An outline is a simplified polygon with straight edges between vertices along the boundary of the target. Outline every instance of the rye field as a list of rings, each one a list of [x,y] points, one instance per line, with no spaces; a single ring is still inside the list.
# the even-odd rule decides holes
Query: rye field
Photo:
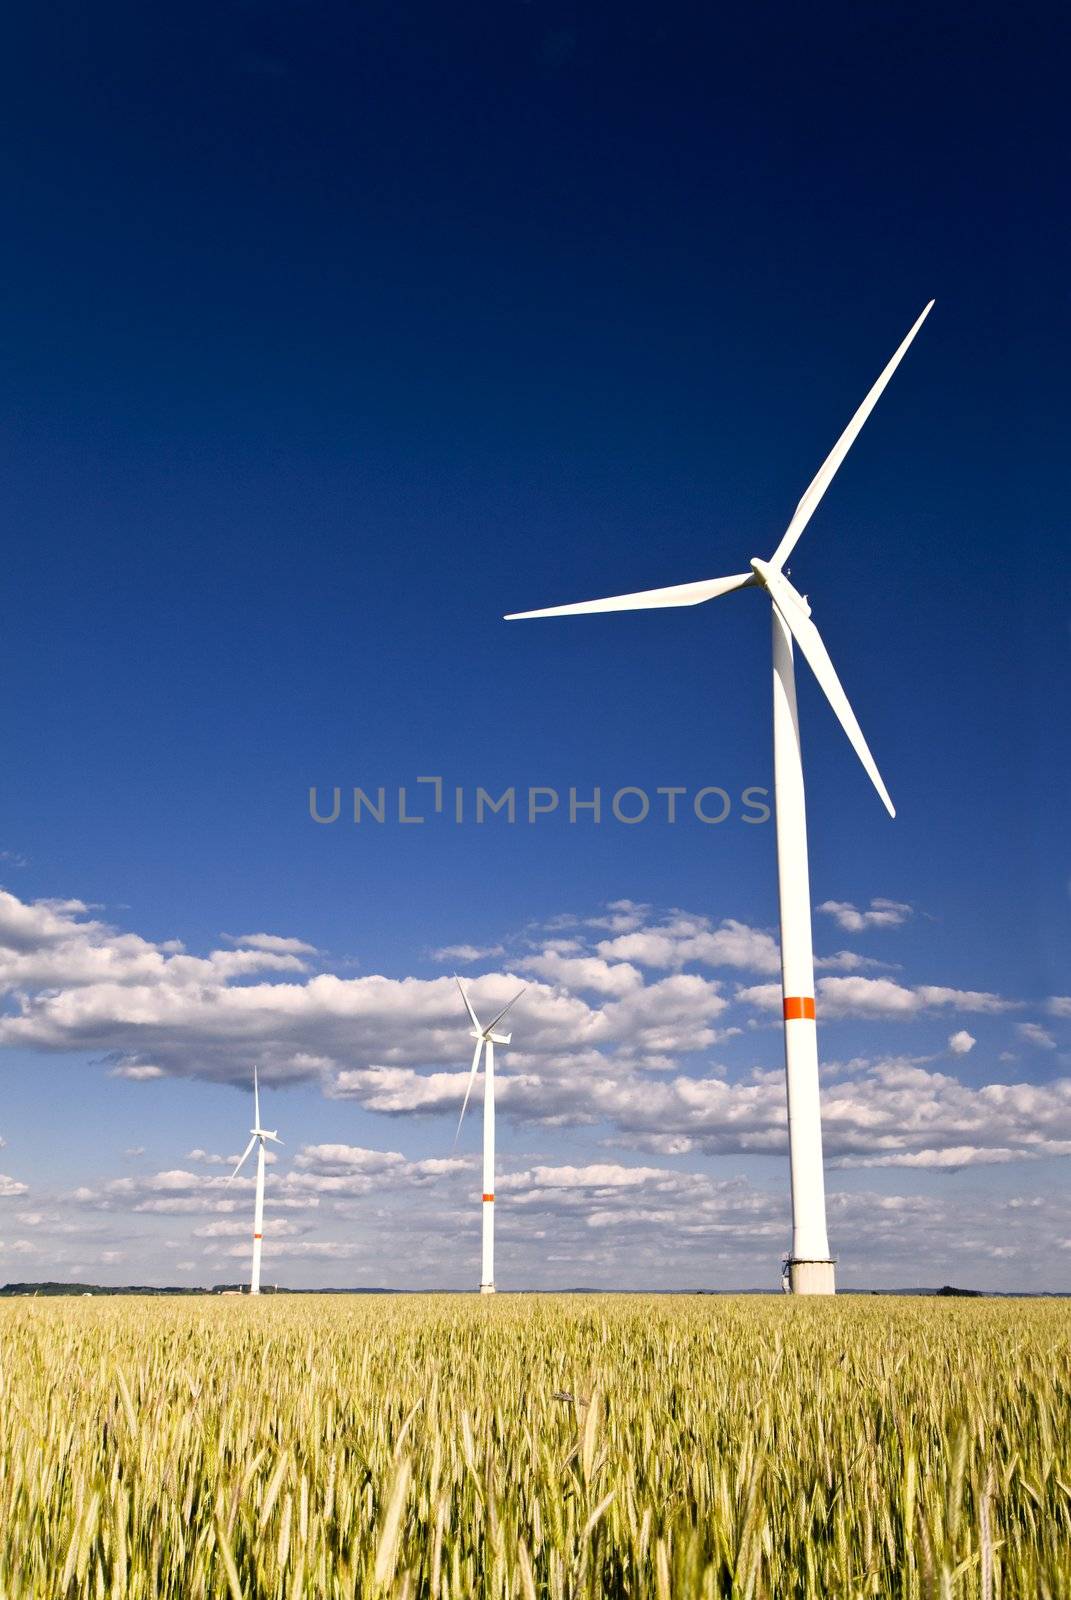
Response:
[[[1066,1600],[1071,1591],[1071,1309],[1065,1303],[873,1298],[801,1301],[780,1297],[266,1297],[251,1299],[40,1299],[0,1303],[0,1597],[162,1597],[166,1600],[381,1596],[562,1600],[566,1597],[703,1597]]]

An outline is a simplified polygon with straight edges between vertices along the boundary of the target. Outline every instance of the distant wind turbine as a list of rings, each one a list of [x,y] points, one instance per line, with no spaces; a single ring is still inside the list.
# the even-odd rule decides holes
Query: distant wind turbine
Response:
[[[265,1169],[265,1142],[269,1140],[282,1145],[276,1131],[266,1130],[261,1126],[257,1067],[254,1067],[254,1091],[255,1115],[249,1143],[227,1181],[227,1187],[233,1181],[253,1149],[257,1145],[257,1162],[252,1261],[250,1291],[252,1295],[260,1295]]]
[[[783,567],[847,453],[935,302],[931,300],[914,323],[804,494],[771,560],[750,559],[748,573],[510,615],[506,620],[663,607],[691,606],[744,587],[762,588],[772,601],[774,777],[780,912],[782,985],[792,1205],[792,1248],[786,1264],[790,1291],[803,1294],[835,1293],[835,1266],[829,1252],[823,1167],[805,798],[793,662],[793,640],[797,643],[891,817],[895,815],[893,805],[817,629],[810,619],[810,606],[784,575]]]
[[[482,1267],[480,1294],[494,1293],[494,1176],[495,1160],[494,1043],[509,1045],[512,1034],[502,1034],[494,1031],[525,990],[521,989],[485,1028],[481,1025],[459,978],[454,977],[472,1023],[472,1036],[477,1040],[455,1140],[456,1144],[473,1084],[479,1067],[481,1053],[485,1052],[485,1085],[483,1110]]]

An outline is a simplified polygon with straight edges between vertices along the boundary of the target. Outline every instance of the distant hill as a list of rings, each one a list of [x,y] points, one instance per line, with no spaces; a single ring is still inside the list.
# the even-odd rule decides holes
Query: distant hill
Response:
[[[152,1296],[197,1296],[248,1293],[248,1286],[244,1284],[219,1284],[209,1287],[128,1285],[118,1286],[103,1286],[98,1284],[51,1281],[6,1283],[0,1289],[0,1297],[117,1296],[131,1295]],[[294,1291],[281,1286],[262,1288],[261,1295],[304,1293],[327,1294],[391,1294],[399,1291],[382,1288],[361,1288]]]
[[[47,1281],[43,1282],[9,1283],[0,1287],[0,1297],[111,1296],[135,1295],[150,1296],[190,1296],[231,1293],[247,1293],[247,1285],[223,1284],[207,1287],[130,1285],[118,1286],[104,1286],[96,1284]],[[282,1288],[261,1291],[268,1294],[293,1292]]]
[[[210,1292],[201,1288],[146,1286],[103,1286],[95,1284],[47,1281],[38,1283],[9,1283],[0,1287],[0,1296],[14,1297],[18,1296],[41,1297],[64,1296],[110,1296],[134,1294],[159,1296],[164,1295],[182,1295],[186,1296]]]

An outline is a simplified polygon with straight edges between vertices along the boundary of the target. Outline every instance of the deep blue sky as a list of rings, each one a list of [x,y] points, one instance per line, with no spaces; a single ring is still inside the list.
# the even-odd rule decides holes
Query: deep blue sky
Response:
[[[502,624],[504,611],[734,571],[771,552],[806,482],[927,298],[938,304],[801,542],[793,564],[900,811],[890,824],[812,682],[801,674],[816,903],[888,897],[917,909],[895,947],[869,950],[921,983],[997,993],[1036,1007],[1068,989],[1066,458],[1066,19],[1055,7],[579,8],[533,4],[253,4],[25,8],[8,19],[3,69],[0,501],[5,550],[0,658],[0,880],[22,900],[78,897],[114,925],[203,954],[226,932],[266,931],[310,941],[330,970],[428,977],[445,969],[429,952],[456,942],[506,946],[526,925],[622,899],[774,925],[773,829],[611,826],[318,828],[307,819],[307,786],[399,785],[431,772],[470,787],[769,783],[768,617],[753,593],[687,611],[531,625]],[[219,1088],[124,1083],[103,1075],[89,1039],[79,1061],[79,1116],[131,1145],[157,1093],[184,1134],[236,1107]],[[13,1051],[6,1171],[99,1180],[114,1158],[70,1169],[41,1138],[41,1112],[73,1070],[67,1060]],[[296,1144],[304,1135],[432,1154],[449,1149],[449,1117],[389,1122],[306,1089],[286,1102]],[[1051,1081],[1066,1061],[1047,1046],[1001,1065],[998,1039],[960,1064],[964,1081]],[[852,1023],[826,1054],[933,1051],[950,1031],[944,1015],[891,1042],[883,1024]],[[598,1137],[572,1131],[550,1154],[596,1160]]]

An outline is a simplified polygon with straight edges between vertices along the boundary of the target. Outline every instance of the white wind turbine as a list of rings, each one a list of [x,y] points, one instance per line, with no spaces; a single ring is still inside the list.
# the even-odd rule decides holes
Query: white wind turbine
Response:
[[[793,1229],[787,1276],[792,1293],[834,1294],[835,1272],[828,1245],[822,1149],[805,799],[793,661],[793,640],[798,644],[891,817],[896,812],[817,629],[810,619],[810,606],[784,575],[784,565],[847,453],[935,302],[930,301],[916,320],[804,494],[771,560],[751,559],[748,573],[511,615],[505,620],[611,611],[694,605],[747,586],[764,589],[772,602],[774,778],[780,913],[782,983]]]
[[[254,1067],[254,1091],[255,1115],[249,1143],[227,1181],[227,1187],[233,1181],[253,1149],[257,1145],[257,1163],[252,1260],[250,1294],[258,1296],[260,1292],[265,1170],[265,1142],[269,1140],[282,1145],[276,1131],[266,1130],[261,1126],[257,1067]]]
[[[454,977],[472,1023],[472,1036],[477,1040],[455,1140],[459,1134],[473,1084],[478,1070],[481,1053],[485,1052],[485,1085],[483,1109],[482,1267],[480,1294],[494,1294],[494,1163],[495,1141],[494,1060],[494,1043],[509,1045],[512,1034],[502,1034],[494,1031],[525,990],[521,989],[486,1027],[481,1025],[459,979]]]

